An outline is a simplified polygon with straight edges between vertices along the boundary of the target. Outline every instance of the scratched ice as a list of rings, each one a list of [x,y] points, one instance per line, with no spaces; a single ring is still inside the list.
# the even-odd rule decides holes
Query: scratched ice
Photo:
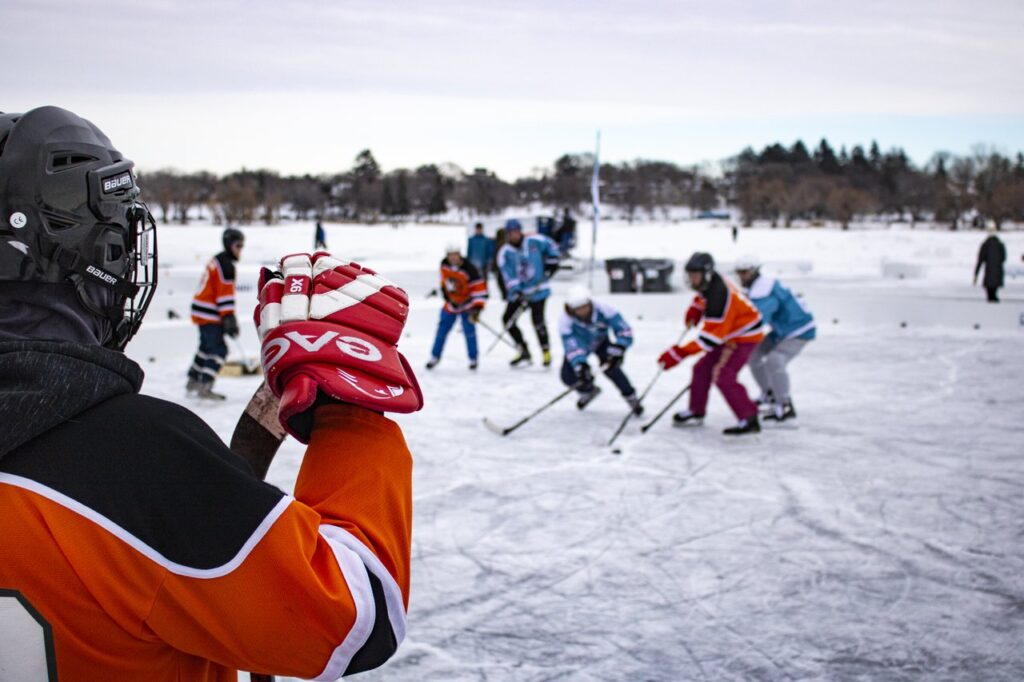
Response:
[[[812,272],[789,277],[818,315],[822,333],[792,367],[799,426],[730,442],[718,434],[732,421],[726,406],[715,396],[704,429],[674,430],[666,420],[641,437],[636,423],[621,438],[622,454],[614,455],[604,444],[625,412],[611,384],[584,413],[567,399],[516,432],[502,439],[481,428],[482,417],[510,424],[562,390],[555,370],[508,371],[509,350],[498,346],[472,375],[465,367],[463,339],[453,334],[442,363],[435,371],[418,370],[428,402],[423,413],[400,418],[416,460],[412,596],[408,637],[395,659],[363,680],[1024,680],[1024,330],[1014,326],[1024,308],[1024,282],[1010,280],[1002,308],[984,305],[968,280],[977,238],[907,231],[886,242],[890,255],[932,264],[931,276],[917,282],[882,279],[875,233],[827,234],[823,239],[846,238],[858,277],[842,277],[841,255],[811,248],[792,255],[800,238],[766,229],[742,237],[747,247],[814,261]],[[433,284],[436,251],[451,237],[451,229],[407,230],[405,251],[387,253],[395,268],[386,273],[410,289],[414,307],[403,348],[418,368],[426,360],[437,314],[437,299],[424,299]],[[638,345],[627,355],[626,369],[639,387],[652,378],[656,354],[678,336],[685,295],[606,296],[635,326]],[[644,231],[647,252],[683,257],[699,243],[729,249],[725,233]],[[147,390],[193,406],[180,395],[188,344],[148,365]],[[221,380],[231,400],[202,413],[225,438],[253,379]],[[248,244],[257,254],[288,250],[280,235],[306,240],[307,227],[251,233]],[[647,399],[648,418],[689,380],[686,368],[665,374]],[[290,443],[272,467],[270,480],[289,490],[302,450]],[[179,262],[193,259],[183,241],[168,248]],[[559,281],[548,317],[552,320],[569,281]],[[607,239],[616,246],[635,233],[615,227]],[[1023,235],[1007,236],[1011,254],[1019,254]],[[140,358],[159,343],[143,340],[133,353]],[[497,305],[484,316],[497,323]]]

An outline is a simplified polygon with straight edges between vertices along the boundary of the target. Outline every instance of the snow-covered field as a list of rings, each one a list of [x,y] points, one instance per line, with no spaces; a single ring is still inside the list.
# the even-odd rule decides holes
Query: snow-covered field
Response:
[[[331,250],[373,266],[409,290],[413,307],[402,349],[418,369],[427,402],[423,412],[399,417],[416,460],[412,594],[408,638],[392,662],[367,680],[1024,680],[1024,276],[1008,279],[1001,305],[988,305],[970,280],[981,234],[920,231],[743,230],[734,245],[727,228],[695,223],[630,226],[603,224],[597,257],[635,256],[685,259],[694,249],[709,250],[724,264],[747,252],[757,253],[804,298],[819,320],[819,337],[791,366],[800,425],[730,441],[718,433],[733,417],[714,393],[704,429],[679,431],[664,420],[643,436],[635,423],[620,437],[621,455],[604,446],[625,412],[612,385],[583,413],[567,399],[504,439],[483,429],[483,416],[509,425],[562,391],[555,368],[512,371],[506,365],[511,350],[499,345],[473,374],[466,369],[464,339],[453,331],[440,367],[423,370],[436,323],[439,299],[428,297],[445,243],[465,237],[461,227],[326,226]],[[257,379],[224,377],[218,384],[231,400],[215,406],[184,398],[184,373],[196,346],[186,307],[201,266],[219,247],[219,227],[161,228],[162,286],[143,331],[128,349],[148,373],[144,390],[196,409],[226,440]],[[597,295],[621,309],[637,333],[624,367],[639,389],[649,383],[659,351],[677,339],[687,300],[677,263],[672,294],[608,295],[604,272],[594,275]],[[312,244],[312,224],[249,228],[241,272],[243,309],[250,310],[257,266]],[[647,399],[648,418],[690,380],[686,365],[662,376]],[[270,481],[290,491],[303,451],[289,441],[270,470]],[[587,275],[559,275],[547,318],[552,329],[566,288]],[[1020,268],[1024,233],[1003,234],[1012,267]],[[251,323],[243,334],[243,350],[254,356],[259,347]],[[498,327],[501,306],[494,303],[483,318]],[[167,320],[169,309],[185,319]]]

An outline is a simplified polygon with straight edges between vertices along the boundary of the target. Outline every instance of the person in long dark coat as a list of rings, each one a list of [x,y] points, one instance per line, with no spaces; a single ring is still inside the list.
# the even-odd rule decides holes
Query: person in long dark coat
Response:
[[[1004,283],[1004,263],[1006,259],[1006,248],[1002,241],[994,234],[990,234],[982,244],[980,248],[974,274],[974,282],[975,286],[980,272],[983,266],[985,270],[982,284],[987,293],[987,301],[992,302],[999,302],[997,291]]]

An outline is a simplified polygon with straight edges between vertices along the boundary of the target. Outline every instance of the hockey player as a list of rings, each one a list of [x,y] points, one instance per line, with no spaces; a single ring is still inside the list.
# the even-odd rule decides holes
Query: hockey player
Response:
[[[476,334],[476,324],[485,305],[488,296],[485,282],[477,267],[462,257],[459,246],[451,245],[446,248],[446,256],[441,262],[441,290],[445,300],[441,310],[439,323],[430,358],[426,365],[427,369],[433,369],[440,361],[446,339],[453,326],[456,319],[460,319],[466,342],[469,361],[469,369],[476,370],[478,366],[478,348]]]
[[[399,427],[380,412],[412,412],[423,404],[415,378],[395,346],[408,314],[406,294],[370,271],[320,255],[287,257],[283,276],[263,274],[258,313],[271,410],[251,414],[275,434],[290,433],[307,445],[292,496],[264,482],[197,415],[175,404],[138,394],[144,373],[121,351],[137,330],[156,286],[155,223],[137,198],[133,167],[94,125],[65,110],[46,106],[25,114],[0,114],[0,416],[6,426],[0,452],[0,619],[4,680],[235,682],[241,669],[306,678],[332,679],[380,665],[403,639],[409,584],[412,461]]]
[[[235,265],[244,247],[244,235],[239,229],[227,228],[222,235],[223,250],[208,262],[201,278],[198,290],[191,303],[191,318],[199,332],[199,348],[188,371],[187,393],[195,392],[201,398],[224,400],[225,396],[212,390],[217,376],[227,356],[227,346],[224,337],[238,338],[239,328],[235,312]]]
[[[691,354],[706,353],[694,364],[689,398],[689,409],[673,415],[673,421],[676,426],[702,425],[712,382],[716,385],[739,421],[737,426],[724,429],[725,435],[738,435],[760,431],[757,407],[737,379],[738,374],[764,336],[763,322],[757,308],[714,269],[714,262],[709,253],[697,252],[692,255],[685,267],[691,288],[698,292],[685,317],[688,328],[700,324],[700,332],[695,340],[681,346],[672,346],[662,353],[657,362],[665,369],[671,369]]]
[[[599,394],[601,389],[595,385],[587,359],[592,352],[597,356],[605,374],[616,386],[625,400],[636,415],[641,415],[643,410],[634,388],[621,368],[625,353],[633,341],[632,330],[618,311],[603,303],[594,300],[589,290],[581,285],[575,285],[569,290],[559,325],[565,356],[561,371],[561,379],[566,386],[575,386],[579,396],[577,407],[582,410]],[[614,343],[609,336],[609,332],[615,335]]]
[[[542,352],[543,366],[548,367],[552,362],[548,333],[545,320],[545,303],[550,294],[549,279],[559,267],[559,250],[554,241],[543,235],[535,234],[524,236],[520,221],[511,218],[505,225],[505,243],[498,251],[497,260],[507,293],[508,303],[503,316],[503,322],[519,349],[519,354],[510,363],[513,368],[530,363],[532,358],[516,320],[525,310],[529,310]]]
[[[761,390],[760,404],[769,405],[770,413],[763,418],[767,421],[783,421],[797,417],[790,394],[790,383],[787,366],[816,335],[816,327],[813,316],[800,299],[778,280],[760,273],[761,261],[753,256],[746,256],[739,259],[735,266],[736,273],[748,296],[758,308],[766,325],[772,330],[753,352],[749,363],[751,371]]]

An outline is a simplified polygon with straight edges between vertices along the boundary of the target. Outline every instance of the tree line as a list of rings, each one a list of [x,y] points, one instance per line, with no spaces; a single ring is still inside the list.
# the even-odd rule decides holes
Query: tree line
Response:
[[[721,173],[654,160],[600,164],[601,200],[606,210],[632,221],[641,217],[669,219],[675,209],[687,208],[696,215],[735,206],[744,225],[757,220],[788,227],[795,221],[838,221],[845,229],[856,216],[877,216],[913,222],[926,219],[947,223],[952,229],[989,220],[997,226],[1024,219],[1024,153],[1013,159],[981,147],[965,157],[940,152],[918,169],[899,147],[883,153],[875,143],[837,152],[824,139],[811,152],[800,140],[788,147],[776,142],[758,152],[750,148],[721,163]],[[271,170],[241,170],[222,176],[166,170],[141,173],[139,181],[152,210],[161,221],[184,224],[196,217],[210,217],[215,224],[274,223],[285,217],[377,222],[432,219],[457,209],[468,217],[497,214],[507,208],[535,204],[575,210],[589,204],[593,154],[563,154],[550,168],[508,183],[484,167],[467,172],[451,164],[433,164],[384,172],[369,149],[358,154],[349,170],[327,175],[283,176]]]

